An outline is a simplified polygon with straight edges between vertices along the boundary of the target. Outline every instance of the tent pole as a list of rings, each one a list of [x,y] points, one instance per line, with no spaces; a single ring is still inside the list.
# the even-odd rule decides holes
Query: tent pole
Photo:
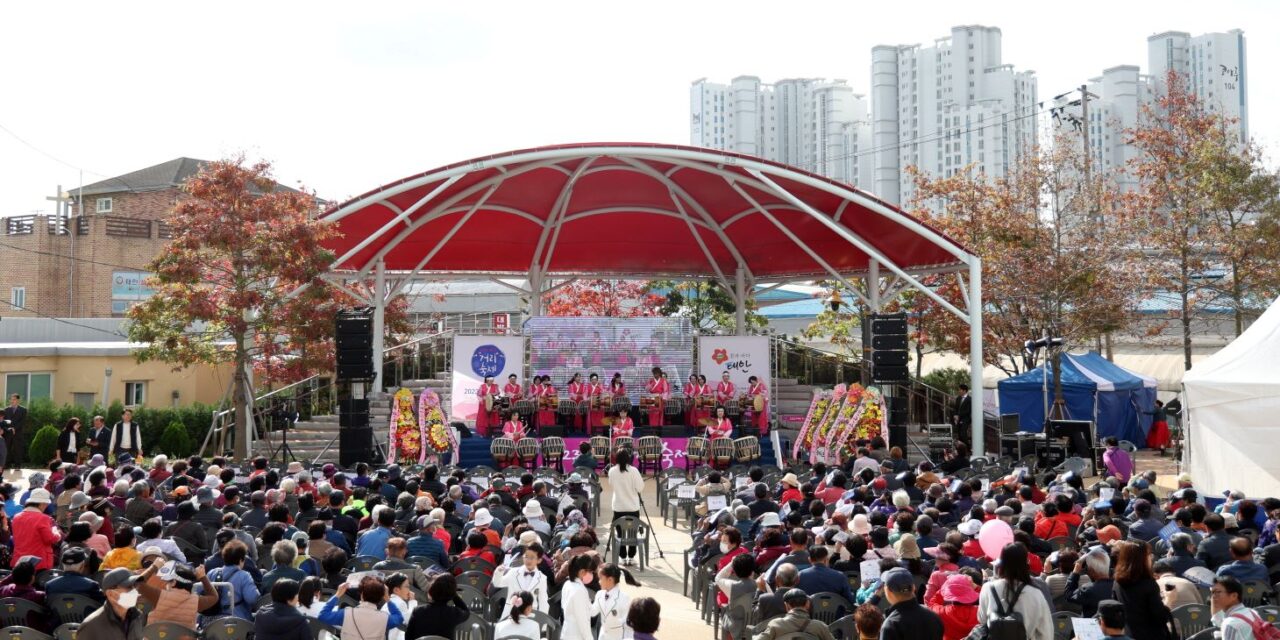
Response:
[[[746,295],[745,272],[743,264],[739,263],[735,271],[735,323],[736,335],[741,336],[747,335],[746,326]]]
[[[377,393],[382,393],[383,373],[386,294],[385,261],[379,259],[375,268],[375,281],[373,294],[374,308],[373,320],[372,353],[374,376],[372,388]]]

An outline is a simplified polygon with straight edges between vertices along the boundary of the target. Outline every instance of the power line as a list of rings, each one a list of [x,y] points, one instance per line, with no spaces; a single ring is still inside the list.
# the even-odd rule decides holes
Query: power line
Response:
[[[110,176],[97,172],[89,170],[66,161],[36,146],[22,137],[2,123],[0,123],[0,129],[25,146],[38,153],[52,160],[69,168],[106,178]]]
[[[124,269],[131,271],[140,271],[139,267],[102,262],[60,253],[26,248],[0,242],[0,248],[5,248],[40,255],[52,257],[59,259],[64,259],[87,264]]]
[[[948,129],[940,129],[908,139],[863,150],[853,153],[848,153],[828,158],[828,162],[844,160],[902,148],[906,146],[927,143],[945,139],[951,136],[981,131],[992,127],[1007,125],[1025,119],[1035,117],[1053,111],[1056,107],[1051,107],[1003,120],[1004,116],[1011,115],[1013,111],[996,114],[991,122],[958,130]]]

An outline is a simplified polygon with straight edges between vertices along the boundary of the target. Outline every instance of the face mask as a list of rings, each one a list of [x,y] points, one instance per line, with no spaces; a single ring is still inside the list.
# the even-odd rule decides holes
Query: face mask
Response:
[[[120,607],[127,609],[135,607],[139,598],[139,592],[135,589],[121,594],[118,598],[117,603]]]
[[[721,553],[728,553],[732,548],[730,544],[726,542],[722,542],[720,545],[720,549]]]

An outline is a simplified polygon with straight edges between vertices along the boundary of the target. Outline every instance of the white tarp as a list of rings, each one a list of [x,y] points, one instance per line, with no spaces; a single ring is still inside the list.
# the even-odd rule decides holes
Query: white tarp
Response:
[[[1214,495],[1226,490],[1239,490],[1254,498],[1275,496],[1280,489],[1280,367],[1280,304],[1274,304],[1239,337],[1217,353],[1197,364],[1183,376],[1184,407],[1188,424],[1184,460],[1195,486],[1202,492]]]

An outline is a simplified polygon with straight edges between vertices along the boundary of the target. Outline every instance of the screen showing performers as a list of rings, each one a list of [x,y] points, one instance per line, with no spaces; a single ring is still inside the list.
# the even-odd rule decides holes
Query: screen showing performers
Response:
[[[733,430],[733,425],[728,416],[724,406],[718,406],[714,417],[711,421],[706,430],[706,435],[707,439],[726,438],[731,437]]]
[[[676,385],[694,372],[693,351],[695,333],[688,319],[677,317],[627,318],[569,317],[535,317],[525,323],[524,330],[530,337],[531,350],[529,362],[531,375],[549,376],[551,383],[566,391],[574,375],[580,376],[579,382],[594,373],[601,379],[611,381],[607,388],[609,395],[627,395],[632,405],[638,405],[645,392],[652,368],[659,366]],[[617,388],[611,383],[615,380],[622,382]]]
[[[621,437],[633,437],[634,429],[634,423],[627,410],[620,410],[617,414],[612,425],[611,436],[615,439]]]

